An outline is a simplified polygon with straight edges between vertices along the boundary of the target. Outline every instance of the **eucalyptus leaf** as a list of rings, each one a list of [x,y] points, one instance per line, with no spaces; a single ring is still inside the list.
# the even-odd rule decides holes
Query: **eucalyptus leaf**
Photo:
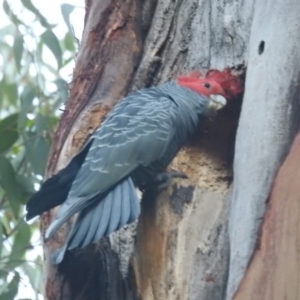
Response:
[[[14,236],[12,249],[7,263],[6,268],[12,270],[19,265],[23,263],[24,257],[24,255],[27,250],[27,249],[31,247],[30,243],[31,233],[30,227],[22,218],[17,226],[16,232]]]
[[[14,34],[16,30],[15,25],[11,24],[7,24],[9,25],[3,26],[0,28],[0,36],[2,37],[8,35],[14,35]],[[7,2],[6,3],[7,5]]]
[[[7,74],[6,76],[5,74],[0,83],[0,94],[2,102],[3,103],[5,102],[6,105],[11,105],[15,106],[17,105],[18,93],[18,88],[17,84],[13,82],[7,78]],[[6,102],[4,101],[8,101],[8,103]],[[1,44],[0,46],[1,48]]]
[[[6,0],[3,0],[3,9],[4,11],[11,20],[13,23],[17,25],[22,24],[21,20],[14,14],[9,4]]]
[[[10,300],[14,299],[17,294],[18,290],[19,280],[20,282],[20,277],[19,273],[15,271],[15,274],[13,278],[10,282],[6,287],[6,288],[5,292],[0,295],[0,300]]]
[[[0,147],[0,153],[2,153],[8,150],[17,140],[19,136],[19,135],[17,127],[18,114],[17,113],[13,114],[12,114],[5,118],[0,121],[0,142],[1,140]]]
[[[7,83],[6,90],[6,95],[9,102],[15,106],[17,102],[18,96],[18,87],[16,83]]]
[[[75,40],[73,35],[69,32],[65,35],[63,42],[64,42],[64,45],[65,49],[70,50],[68,51],[74,52],[75,50]]]
[[[4,56],[7,54],[5,53],[10,53],[11,51],[11,46],[5,41],[0,41],[1,51],[1,55]],[[0,34],[1,36],[1,31]]]
[[[75,7],[73,5],[69,4],[62,4],[61,7],[61,12],[66,25],[67,26],[70,33],[72,33],[74,31],[71,24],[70,19],[70,15],[73,11]]]
[[[0,300],[1,300],[1,296],[8,291],[8,288],[9,282],[6,281],[7,277],[7,272],[5,272],[1,270],[0,271],[0,280],[3,280],[3,282],[0,286]]]
[[[27,86],[26,86],[21,94],[20,99],[21,103],[21,107],[18,121],[18,125],[19,129],[22,129],[26,123],[27,115],[31,110],[32,108],[32,102],[35,97],[36,97],[36,90],[33,86],[29,85]]]
[[[50,25],[47,21],[46,19],[40,12],[33,4],[31,0],[21,0],[21,1],[25,8],[32,12],[34,14],[35,14],[38,19],[43,27],[47,28],[51,28],[55,26],[56,25]]]
[[[56,84],[58,93],[60,97],[61,101],[61,103],[65,103],[67,100],[69,93],[68,87],[67,83],[63,80],[62,79],[58,79],[53,82]]]
[[[28,275],[29,280],[35,291],[40,291],[42,283],[41,276],[40,271],[41,273],[41,267],[38,265],[33,267],[28,263],[24,263],[23,266],[24,272],[25,270],[27,277]]]
[[[15,218],[17,219],[20,206],[21,195],[20,192],[17,182],[16,178],[16,174],[9,160],[5,157],[1,155],[0,156],[0,183],[2,187],[4,190],[9,202]]]
[[[36,117],[35,122],[36,130],[37,134],[41,135],[43,134],[51,128],[50,118],[44,114],[38,113]]]
[[[24,43],[23,36],[20,34],[18,33],[15,35],[13,47],[13,52],[16,63],[17,68],[20,73],[21,67],[21,61],[24,47]]]
[[[20,189],[22,196],[22,204],[25,204],[27,201],[29,196],[30,196],[35,192],[33,183],[33,178],[22,174],[18,174],[16,180],[17,178],[18,185]]]
[[[44,175],[44,172],[46,164],[50,146],[49,142],[42,136],[37,135],[32,133],[28,133],[30,134],[27,134],[26,143],[25,141],[26,154],[31,165],[34,173],[42,175]]]
[[[0,222],[0,259],[2,255],[3,238],[3,233],[4,235],[3,230],[3,225],[1,221]]]
[[[55,58],[57,61],[58,66],[60,69],[62,62],[62,51],[57,38],[53,31],[49,29],[48,29],[41,35],[41,39],[46,46],[48,47],[55,57]]]
[[[70,63],[70,62],[74,62],[74,57],[69,57],[65,59],[64,59],[63,63],[63,67]]]

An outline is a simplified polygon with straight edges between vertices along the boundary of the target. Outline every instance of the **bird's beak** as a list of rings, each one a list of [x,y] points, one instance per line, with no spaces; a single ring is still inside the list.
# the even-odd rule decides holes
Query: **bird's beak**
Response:
[[[226,100],[224,97],[218,94],[214,94],[209,97],[210,101],[208,109],[210,114],[224,107],[225,106],[227,101]]]

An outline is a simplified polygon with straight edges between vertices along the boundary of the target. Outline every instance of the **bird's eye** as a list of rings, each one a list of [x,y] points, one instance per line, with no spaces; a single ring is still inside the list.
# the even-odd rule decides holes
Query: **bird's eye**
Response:
[[[210,84],[206,82],[205,84],[204,82],[204,88],[205,86],[208,90],[211,86]]]

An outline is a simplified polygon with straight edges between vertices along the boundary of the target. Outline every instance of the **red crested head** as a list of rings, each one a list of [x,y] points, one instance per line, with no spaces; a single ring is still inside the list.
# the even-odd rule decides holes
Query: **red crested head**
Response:
[[[209,79],[213,80],[221,85],[226,95],[227,100],[228,99],[232,99],[236,98],[241,95],[244,89],[243,86],[242,82],[239,77],[231,73],[233,72],[228,68],[222,71],[215,70],[211,70],[207,73],[206,78]]]
[[[224,91],[221,85],[219,84],[214,80],[205,78],[206,77],[201,77],[201,73],[198,73],[194,72],[187,76],[181,76],[177,78],[176,83],[184,87],[192,90],[197,93],[205,96],[208,97],[214,94],[219,94],[225,97],[226,96]]]
[[[188,88],[194,91],[207,97],[214,95],[221,95],[228,99],[236,98],[243,90],[242,85],[238,78],[232,74],[229,69],[225,69],[224,71],[212,70],[209,71],[206,76],[202,76],[201,72],[194,71],[189,74],[185,76],[181,76],[176,79],[176,82],[183,87]]]

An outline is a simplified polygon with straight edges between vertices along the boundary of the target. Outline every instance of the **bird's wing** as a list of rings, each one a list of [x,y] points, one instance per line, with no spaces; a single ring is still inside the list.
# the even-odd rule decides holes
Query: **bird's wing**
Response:
[[[46,234],[46,239],[50,238],[53,234],[65,221],[88,205],[94,197],[106,191],[129,174],[140,165],[146,166],[162,157],[174,135],[177,116],[178,112],[176,104],[170,98],[166,97],[152,95],[151,91],[146,95],[138,92],[126,98],[118,105],[94,134],[92,138],[94,139],[86,158],[73,183],[67,200],[60,207],[55,217]],[[136,97],[140,94],[140,102]]]
[[[93,134],[94,141],[81,168],[78,173],[72,186],[70,193],[70,197],[85,197],[96,193],[103,192],[131,172],[140,165],[147,166],[153,162],[161,158],[174,135],[176,120],[178,112],[175,103],[168,98],[164,97],[150,99],[153,101],[134,101],[127,100],[123,105],[119,105],[97,131]]]

